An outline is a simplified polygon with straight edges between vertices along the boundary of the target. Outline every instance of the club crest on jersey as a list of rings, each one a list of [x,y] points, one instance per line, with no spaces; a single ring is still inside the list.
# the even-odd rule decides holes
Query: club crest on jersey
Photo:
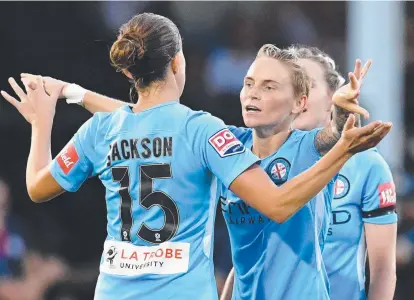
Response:
[[[57,158],[58,163],[65,175],[67,175],[78,161],[79,157],[75,147],[74,148],[73,142],[70,142],[59,154]]]
[[[245,151],[245,147],[233,134],[229,129],[222,129],[209,138],[209,142],[211,145],[221,157],[224,157],[242,153]]]
[[[395,186],[393,182],[387,182],[389,183],[380,184],[378,187],[379,196],[380,200],[380,208],[391,206],[394,206],[396,203],[396,197]]]
[[[287,181],[291,166],[289,162],[286,159],[282,158],[275,158],[269,166],[267,172],[268,173],[275,184],[280,185],[286,182]]]
[[[334,199],[340,199],[346,196],[348,193],[350,189],[350,184],[348,179],[344,176],[340,174],[337,179],[335,183],[334,190]]]

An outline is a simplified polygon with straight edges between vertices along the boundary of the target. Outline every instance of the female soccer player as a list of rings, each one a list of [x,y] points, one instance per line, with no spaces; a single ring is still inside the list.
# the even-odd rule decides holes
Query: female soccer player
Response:
[[[246,204],[230,191],[224,188],[220,191],[223,213],[229,229],[234,267],[234,276],[233,299],[329,299],[329,289],[321,254],[328,222],[333,182],[282,225],[273,222]],[[300,110],[292,110],[292,104],[301,100],[301,95],[308,96],[310,87],[308,76],[298,64],[298,58],[287,50],[281,50],[272,45],[265,45],[260,50],[256,59],[248,70],[240,96],[243,110],[243,117],[245,124],[254,130],[243,128],[232,128],[233,133],[249,148],[261,158],[261,165],[276,184],[280,185],[284,184],[317,162],[337,141],[337,135],[348,113],[337,106],[333,120],[322,129],[307,131],[292,130],[292,123],[305,107],[300,105]],[[359,60],[355,67],[354,73],[350,73],[350,83],[336,93],[338,97],[346,97],[353,106],[359,93],[360,81],[368,70],[370,62],[362,69]],[[358,112],[367,114],[362,108],[358,107]]]
[[[335,185],[330,228],[323,231],[328,235],[323,252],[323,256],[330,283],[330,296],[332,300],[366,299],[365,288],[365,240],[367,244],[370,265],[371,280],[368,299],[377,299],[392,300],[395,287],[395,250],[397,223],[397,217],[395,211],[395,191],[391,173],[385,161],[374,148],[361,153],[349,160],[341,171]],[[295,120],[293,127],[304,130],[310,130],[328,125],[332,116],[332,97],[345,81],[336,70],[334,61],[325,53],[316,48],[294,46],[287,50],[291,53],[299,57],[298,64],[305,68],[311,79],[312,84],[306,108]],[[223,300],[231,299],[234,277],[234,268],[229,275],[222,296]],[[270,289],[274,286],[273,282],[266,287]]]
[[[366,299],[365,282],[365,272],[366,254],[368,249],[370,280],[368,299],[393,300],[396,281],[396,238],[397,232],[396,197],[394,184],[391,172],[386,162],[376,149],[370,149],[355,156],[347,162],[340,172],[335,185],[331,222],[323,255],[331,287],[331,300]],[[307,71],[313,83],[306,109],[296,120],[294,126],[305,131],[324,126],[329,120],[331,115],[332,95],[341,86],[344,81],[335,68],[335,63],[328,55],[316,48],[300,47],[292,47],[288,49],[300,57],[299,62]]]
[[[181,51],[178,56],[170,55],[175,58],[167,66],[166,81],[169,77],[171,81],[162,82],[163,86],[156,86],[159,89],[151,90],[144,90],[141,84],[147,82],[142,76],[146,74],[154,74],[155,71],[147,68],[151,57],[149,54],[145,54],[153,48],[146,44],[147,41],[154,41],[152,36],[148,36],[148,32],[140,26],[134,23],[135,19],[132,20],[122,29],[117,43],[131,49],[121,51],[123,59],[125,57],[127,59],[121,60],[123,63],[117,60],[114,54],[114,46],[111,52],[112,62],[121,69],[139,85],[138,91],[140,95],[138,104],[134,108],[133,111],[138,113],[132,114],[131,109],[126,105],[112,114],[97,114],[99,116],[92,118],[92,121],[98,119],[97,130],[92,130],[92,132],[97,132],[94,141],[102,141],[108,140],[105,145],[108,146],[109,141],[111,148],[107,147],[102,155],[104,157],[108,156],[108,161],[105,166],[94,166],[92,174],[98,174],[108,188],[111,182],[104,181],[108,167],[113,166],[114,163],[125,163],[126,156],[131,156],[131,152],[135,153],[136,146],[132,146],[137,144],[131,144],[131,137],[123,138],[122,134],[130,133],[134,127],[135,131],[139,127],[141,144],[145,140],[142,135],[155,132],[165,138],[164,136],[175,129],[170,120],[175,120],[175,122],[185,122],[179,129],[185,127],[185,132],[180,132],[180,135],[174,135],[173,138],[178,141],[171,144],[176,145],[179,144],[180,154],[174,148],[170,151],[161,146],[161,150],[156,151],[157,147],[153,147],[155,153],[174,153],[183,160],[179,165],[181,174],[175,174],[170,184],[174,183],[173,179],[180,180],[180,178],[185,178],[186,185],[174,194],[170,186],[160,186],[160,188],[151,188],[152,178],[171,178],[170,174],[160,175],[144,170],[142,171],[143,166],[140,166],[140,161],[136,161],[137,168],[139,165],[141,169],[141,178],[144,176],[147,181],[145,185],[150,190],[143,193],[141,189],[140,205],[149,210],[151,202],[145,201],[151,194],[162,194],[158,190],[166,191],[168,195],[172,196],[168,198],[175,200],[177,212],[180,211],[180,220],[188,225],[176,233],[171,231],[171,228],[177,231],[177,225],[172,221],[166,226],[169,231],[165,233],[169,234],[166,240],[165,235],[157,236],[158,231],[152,229],[161,227],[163,223],[150,223],[151,219],[146,219],[141,216],[141,219],[138,219],[137,229],[139,224],[139,239],[135,235],[132,240],[127,239],[131,236],[127,234],[124,236],[124,233],[128,231],[121,230],[121,238],[123,241],[132,242],[133,246],[124,242],[116,242],[114,247],[114,241],[105,246],[104,261],[101,267],[100,281],[98,282],[97,292],[106,292],[109,294],[116,291],[111,290],[108,283],[123,283],[124,282],[110,275],[116,275],[119,270],[115,271],[109,267],[118,268],[117,253],[125,248],[129,254],[133,250],[139,254],[130,257],[134,258],[142,256],[145,251],[153,252],[155,256],[158,250],[148,250],[148,242],[157,243],[157,239],[161,239],[159,242],[170,241],[170,243],[191,243],[192,252],[189,255],[190,257],[186,268],[180,265],[180,276],[171,274],[170,277],[139,277],[140,280],[128,281],[128,291],[135,296],[147,295],[149,289],[158,291],[151,295],[151,298],[175,296],[190,299],[210,299],[214,295],[212,284],[206,285],[205,282],[214,283],[210,256],[211,247],[209,240],[211,238],[211,227],[213,218],[208,219],[204,212],[210,208],[210,216],[214,215],[214,206],[208,206],[207,204],[200,203],[201,201],[196,202],[194,200],[190,202],[184,199],[190,199],[186,197],[192,191],[191,188],[198,189],[197,199],[212,195],[198,186],[202,183],[197,181],[195,185],[194,180],[205,175],[201,172],[194,174],[194,170],[200,170],[191,165],[188,166],[189,170],[185,166],[191,162],[188,158],[198,154],[202,156],[197,165],[203,166],[203,162],[206,167],[212,169],[213,174],[216,174],[226,189],[222,188],[220,190],[226,190],[229,186],[238,198],[237,200],[239,207],[242,207],[246,213],[254,212],[252,207],[264,212],[264,215],[280,223],[285,221],[294,214],[299,217],[291,217],[297,221],[300,220],[306,222],[298,226],[304,228],[304,232],[296,233],[292,236],[296,243],[299,242],[306,236],[305,243],[301,246],[303,250],[300,255],[305,254],[306,251],[311,257],[317,256],[312,247],[317,248],[315,243],[317,240],[307,234],[316,230],[312,223],[309,223],[309,216],[313,215],[314,203],[308,205],[296,214],[294,213],[307,202],[309,198],[316,195],[331,179],[335,173],[335,170],[339,171],[340,166],[324,177],[325,181],[317,184],[318,189],[314,186],[316,180],[322,180],[314,175],[306,176],[316,168],[325,163],[329,157],[329,162],[336,165],[344,163],[336,157],[332,160],[332,151],[317,163],[316,166],[289,181],[280,189],[289,190],[278,199],[270,196],[276,193],[268,193],[267,190],[275,188],[274,187],[256,186],[256,189],[250,186],[257,184],[257,180],[263,180],[265,178],[265,182],[269,182],[268,176],[261,176],[267,174],[262,171],[256,179],[248,182],[249,179],[243,182],[239,180],[248,176],[250,178],[251,168],[238,177],[236,174],[235,179],[230,178],[231,181],[219,172],[226,169],[230,171],[230,174],[235,174],[234,166],[227,163],[232,157],[234,160],[240,158],[234,165],[238,163],[239,170],[246,164],[245,159],[240,156],[247,156],[250,152],[243,147],[231,133],[230,131],[223,129],[221,127],[206,133],[205,138],[209,141],[203,146],[203,136],[199,137],[200,131],[204,124],[204,132],[209,128],[205,123],[198,125],[195,120],[193,111],[190,115],[189,110],[175,102],[166,102],[170,105],[163,118],[163,106],[152,106],[148,104],[150,100],[152,105],[159,102],[159,93],[167,87],[176,86],[178,81],[183,84],[184,80],[177,77],[174,73],[175,64],[179,64],[180,59],[184,60]],[[268,107],[249,106],[249,103],[242,103],[246,114],[250,120],[259,119],[265,116],[269,122],[269,115],[275,114],[283,122],[276,121],[277,125],[283,125],[276,129],[277,132],[282,127],[283,133],[270,141],[272,147],[280,147],[281,142],[286,141],[285,151],[293,153],[294,158],[297,158],[294,165],[292,160],[292,174],[297,175],[315,163],[319,158],[316,151],[325,152],[329,147],[332,147],[339,137],[336,131],[340,131],[338,127],[327,127],[327,130],[313,131],[312,133],[289,132],[289,126],[293,118],[300,110],[306,100],[309,87],[306,75],[299,66],[295,65],[292,59],[287,58],[285,62],[278,66],[280,72],[271,71],[273,69],[265,66],[274,60],[277,63],[277,60],[272,57],[263,57],[263,59],[269,59],[265,61],[258,59],[261,65],[259,68],[267,70],[267,74],[261,72],[263,77],[269,77],[270,79],[264,79],[264,83],[257,87],[256,86],[246,93],[245,99],[257,98],[259,94],[265,93],[264,98],[267,97],[267,100],[263,99]],[[128,190],[128,182],[139,184],[139,180],[135,180],[137,176],[132,173],[135,168],[123,170],[122,167],[117,165],[117,175],[112,174],[113,180],[120,182],[122,188],[119,193],[121,196],[121,199],[126,201],[129,204],[131,203],[130,191],[134,188]],[[67,86],[69,97],[83,99],[84,104],[89,109],[92,107],[98,108],[99,105],[96,101],[97,99],[103,99],[99,95],[90,92],[79,92],[80,88],[75,86]],[[293,209],[293,204],[289,215],[285,215],[283,218],[270,213],[270,207],[274,213],[277,210],[273,208],[277,202],[283,201],[285,206],[292,201],[296,202],[298,205]],[[108,215],[109,224],[108,225],[109,240],[120,238],[113,227],[124,220],[121,210],[120,219],[118,215]],[[355,88],[348,88],[347,91],[352,94],[352,97],[344,97],[346,101],[353,99],[359,91],[358,80],[353,74],[351,78]],[[259,144],[256,141],[253,150],[264,150],[264,147],[260,148],[260,141],[263,142],[267,138],[259,135],[262,133],[273,135],[272,130],[255,133],[254,139],[259,139]],[[141,274],[146,271],[142,271],[143,265],[139,265],[139,270],[136,270],[136,264],[132,264],[132,269],[129,268],[130,264],[128,263],[128,270],[120,275],[130,276]],[[352,115],[345,126],[342,140],[337,144],[342,145],[348,137],[353,117]],[[304,200],[302,196],[295,194],[299,192],[293,189],[293,187],[301,190],[303,195],[304,191],[308,188],[308,185],[313,185],[313,194],[308,194],[308,199]],[[177,99],[181,95],[182,88],[176,88],[175,94],[171,95],[166,94],[166,99]],[[375,131],[382,131],[376,135],[381,136],[389,130],[389,124],[378,125],[381,127]],[[294,224],[289,219],[285,227],[287,231],[293,231],[300,222]],[[156,30],[153,24],[147,24],[153,34],[159,34],[163,31]],[[272,79],[272,76],[278,76],[279,73],[283,75],[278,83]],[[244,137],[250,135],[250,142],[254,138],[248,130],[243,132]],[[297,78],[297,90],[294,89],[291,79]],[[152,123],[149,114],[154,113],[155,109],[157,112],[152,118],[158,118]],[[143,32],[146,38],[136,39],[136,35]],[[340,119],[342,123],[337,123],[344,127],[346,117]],[[182,110],[192,117],[189,119],[183,116]],[[251,206],[244,208],[242,198]],[[100,130],[100,124],[105,124],[107,130]],[[145,236],[140,235],[142,227],[146,229]],[[172,268],[165,269],[167,275],[173,272]],[[152,267],[150,274],[154,274],[154,270],[158,265],[149,266]],[[275,109],[280,106],[283,110],[278,114]],[[153,279],[158,279],[156,282],[145,282],[142,281]],[[244,194],[238,190],[238,187],[244,191],[246,189],[250,190]],[[135,221],[140,216],[136,213],[132,219]],[[58,88],[54,94],[55,96],[62,91]],[[276,105],[270,101],[275,98],[278,102]],[[168,211],[163,212],[167,215],[167,212],[175,208],[168,206]],[[145,150],[144,146],[151,142],[151,139],[145,138],[150,141],[141,146]],[[174,285],[165,285],[174,279]],[[171,163],[171,169],[175,171],[174,162]],[[270,164],[279,162],[276,159],[270,161]],[[38,78],[37,87],[43,83]],[[368,130],[367,127],[362,129],[352,129],[353,132],[356,130]],[[12,103],[18,104],[14,100],[7,96]],[[229,144],[228,140],[236,143],[235,146]],[[183,287],[187,282],[191,282],[184,290]],[[98,147],[92,143],[92,145],[88,145],[89,148]],[[244,155],[238,153],[241,146]],[[114,202],[108,197],[108,205]],[[276,125],[272,124],[273,128],[263,128],[263,129],[275,129]],[[213,151],[204,151],[204,146]],[[184,151],[189,148],[194,154]],[[146,232],[155,232],[155,235],[146,234]],[[257,201],[250,199],[250,197],[257,197]],[[178,212],[172,220],[178,219]],[[335,146],[333,151],[337,152],[338,146]],[[275,49],[269,47],[269,51],[266,50],[266,53]],[[279,206],[279,209],[285,210],[285,207]],[[271,173],[275,173],[274,168],[271,168]],[[145,108],[149,107],[147,110],[142,111],[143,106]],[[93,105],[87,104],[90,99]],[[188,171],[191,176],[185,177]],[[220,168],[212,164],[220,164]],[[213,163],[211,156],[216,158]],[[142,15],[136,17],[139,21]],[[376,125],[370,125],[372,130]],[[119,213],[117,201],[116,210]],[[261,110],[266,114],[260,115]],[[91,143],[90,139],[83,140]],[[294,186],[293,184],[300,181],[300,183]],[[150,54],[156,54],[157,52],[150,52]],[[120,104],[114,103],[112,107]],[[141,62],[146,64],[136,65]],[[189,135],[189,132],[194,133],[194,135]],[[148,227],[143,222],[151,225]],[[78,91],[70,91],[71,88]],[[244,168],[248,168],[253,162]],[[170,247],[178,247],[176,244]],[[299,259],[307,259],[306,256]],[[186,138],[180,140],[181,136]],[[152,147],[155,143],[154,137]],[[256,75],[251,74],[255,79]],[[125,205],[129,210],[130,206]],[[208,230],[205,229],[208,223]],[[182,276],[182,273],[189,276]],[[82,149],[87,148],[82,145]],[[255,168],[255,173],[259,173]],[[267,205],[260,204],[266,202]],[[310,231],[305,228],[310,227]],[[35,90],[40,91],[39,87]],[[174,104],[174,110],[171,107]],[[206,117],[204,113],[201,116]],[[308,151],[314,151],[314,154]],[[199,178],[205,182],[205,179]],[[254,196],[251,193],[257,193]],[[230,210],[230,201],[228,203]],[[306,158],[310,154],[310,158]],[[61,173],[60,176],[65,177]],[[306,180],[302,180],[305,176]],[[128,180],[130,176],[132,180]],[[207,182],[211,186],[210,181]],[[159,290],[163,290],[158,294]],[[29,93],[34,93],[29,90]],[[143,157],[145,152],[142,152]],[[124,217],[127,215],[125,212]],[[124,256],[122,253],[121,258]],[[173,269],[177,272],[176,268]],[[147,272],[146,275],[150,276]]]

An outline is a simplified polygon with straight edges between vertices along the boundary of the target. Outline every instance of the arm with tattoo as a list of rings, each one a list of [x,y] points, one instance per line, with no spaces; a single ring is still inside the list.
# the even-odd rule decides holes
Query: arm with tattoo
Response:
[[[314,141],[316,149],[318,150],[321,155],[325,155],[337,142],[340,139],[342,131],[350,112],[347,111],[335,105],[334,108],[333,118],[330,123],[317,134]]]

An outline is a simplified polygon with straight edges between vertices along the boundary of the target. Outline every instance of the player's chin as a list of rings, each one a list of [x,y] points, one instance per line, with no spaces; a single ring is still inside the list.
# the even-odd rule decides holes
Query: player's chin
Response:
[[[251,128],[255,128],[260,127],[266,125],[264,121],[263,123],[263,116],[261,119],[260,116],[251,115],[247,114],[243,114],[243,119],[246,126],[247,127]]]

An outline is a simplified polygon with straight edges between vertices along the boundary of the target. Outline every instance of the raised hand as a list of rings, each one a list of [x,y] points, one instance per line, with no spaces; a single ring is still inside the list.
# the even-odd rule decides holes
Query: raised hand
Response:
[[[63,89],[70,83],[63,81],[50,77],[42,77],[43,81],[43,85],[46,92],[49,95],[57,93],[59,94],[59,99],[64,98],[63,93]],[[21,79],[23,83],[25,83],[32,82],[36,80],[37,75],[35,75],[27,73],[22,73],[21,75]]]
[[[13,78],[9,78],[9,83],[12,88],[21,101],[18,100],[4,91],[1,91],[1,95],[18,110],[23,117],[31,124],[38,122],[52,121],[55,113],[56,104],[59,94],[57,89],[50,95],[47,94],[43,86],[43,80],[41,76],[37,76],[32,80],[28,80],[24,82],[26,92],[21,88]]]
[[[349,78],[349,83],[343,86],[335,92],[332,98],[333,103],[337,106],[349,112],[356,113],[362,115],[365,119],[369,119],[369,112],[365,109],[360,106],[358,100],[359,95],[362,84],[364,78],[368,72],[372,62],[370,59],[365,64],[363,68],[361,68],[362,62],[358,59],[355,64],[354,71],[347,74]]]

